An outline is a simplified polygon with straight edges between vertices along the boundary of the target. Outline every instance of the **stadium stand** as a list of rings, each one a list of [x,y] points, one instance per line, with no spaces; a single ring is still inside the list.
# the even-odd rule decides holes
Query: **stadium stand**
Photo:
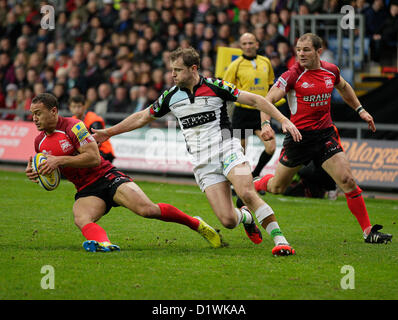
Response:
[[[28,110],[32,96],[45,91],[54,93],[61,101],[61,113],[68,114],[67,103],[69,97],[80,93],[85,95],[91,109],[102,115],[109,124],[124,118],[126,114],[140,110],[155,100],[163,90],[173,85],[168,62],[169,53],[179,46],[192,46],[200,51],[202,59],[201,73],[207,76],[213,76],[217,57],[217,46],[237,47],[239,35],[248,30],[253,31],[261,43],[260,53],[274,59],[280,71],[294,62],[294,38],[291,22],[293,17],[309,15],[321,20],[324,15],[339,14],[343,4],[351,4],[357,14],[363,14],[365,27],[364,47],[356,34],[353,42],[354,54],[363,53],[363,60],[355,62],[354,67],[346,67],[352,40],[347,34],[342,34],[342,40],[330,33],[325,33],[329,57],[343,64],[342,73],[353,85],[367,108],[377,114],[377,121],[392,121],[388,116],[384,117],[394,104],[393,99],[386,101],[380,110],[380,95],[384,98],[395,84],[397,72],[396,65],[398,0],[347,1],[320,0],[316,1],[264,0],[248,1],[238,0],[61,0],[54,1],[0,0],[0,118],[10,120],[30,120]],[[40,23],[43,18],[41,7],[47,4],[55,7],[55,30],[43,29]],[[320,24],[328,30],[334,23],[326,19]],[[334,113],[337,121],[344,121],[338,110]],[[336,107],[343,102],[336,100]],[[339,54],[339,44],[343,48]]]

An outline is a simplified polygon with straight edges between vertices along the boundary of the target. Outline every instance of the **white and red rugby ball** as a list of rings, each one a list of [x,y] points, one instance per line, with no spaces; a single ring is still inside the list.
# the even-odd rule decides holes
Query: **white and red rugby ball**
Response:
[[[38,179],[39,183],[45,190],[50,191],[51,191],[57,188],[60,182],[61,175],[59,170],[58,168],[51,173],[47,175],[42,175],[38,174]],[[42,153],[38,153],[33,157],[32,162],[32,166],[34,170],[38,173],[38,168],[41,163],[47,161],[47,160],[46,156]]]

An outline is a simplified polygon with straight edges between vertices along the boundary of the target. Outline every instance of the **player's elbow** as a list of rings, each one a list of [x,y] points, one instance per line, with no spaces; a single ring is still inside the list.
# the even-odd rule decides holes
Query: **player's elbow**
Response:
[[[99,166],[101,163],[101,159],[100,154],[98,154],[94,156],[92,162],[94,167],[95,166]]]
[[[89,152],[91,153],[87,154],[87,166],[90,167],[95,167],[100,165],[101,163],[101,157],[99,153],[100,152]]]

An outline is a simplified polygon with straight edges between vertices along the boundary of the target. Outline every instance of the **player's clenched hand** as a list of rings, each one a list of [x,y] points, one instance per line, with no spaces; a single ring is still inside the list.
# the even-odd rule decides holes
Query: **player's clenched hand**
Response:
[[[92,129],[94,139],[96,140],[98,144],[100,144],[109,139],[110,137],[107,133],[106,129]]]
[[[268,141],[274,139],[275,135],[275,133],[271,126],[269,125],[264,125],[261,130],[261,137],[264,141]]]
[[[29,180],[31,180],[33,182],[38,183],[38,174],[34,169],[33,171],[32,162],[32,156],[30,156],[29,159],[27,166],[25,170],[25,173]]]
[[[368,126],[371,131],[374,132],[376,131],[376,127],[374,123],[373,117],[366,111],[363,111],[359,113],[359,115],[361,118],[362,119],[368,123]]]
[[[47,154],[46,157],[47,158],[46,161],[41,162],[39,166],[38,167],[39,172],[41,175],[45,175],[49,174],[58,168],[59,164],[58,161],[58,157],[51,155]]]
[[[283,134],[289,132],[295,142],[298,142],[302,140],[302,138],[301,134],[294,124],[288,119],[286,118],[281,122]]]

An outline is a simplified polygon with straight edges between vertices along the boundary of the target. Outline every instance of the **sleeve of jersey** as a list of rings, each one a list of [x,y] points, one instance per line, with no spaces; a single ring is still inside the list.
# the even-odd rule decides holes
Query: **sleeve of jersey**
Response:
[[[171,93],[167,90],[162,93],[162,94],[154,103],[149,106],[149,111],[152,118],[160,118],[170,112],[170,109],[168,103],[169,99],[166,97]]]
[[[274,86],[278,88],[283,90],[286,94],[292,88],[294,87],[294,81],[293,76],[290,70],[288,70],[281,75],[275,83]]]
[[[67,133],[71,139],[75,147],[78,148],[87,144],[91,142],[95,142],[95,140],[91,135],[86,127],[82,121],[80,121],[70,127]]]
[[[227,81],[219,79],[217,79],[213,81],[213,86],[214,84],[217,89],[217,95],[223,99],[227,101],[236,101],[238,98],[240,94],[240,90],[233,84]]]

